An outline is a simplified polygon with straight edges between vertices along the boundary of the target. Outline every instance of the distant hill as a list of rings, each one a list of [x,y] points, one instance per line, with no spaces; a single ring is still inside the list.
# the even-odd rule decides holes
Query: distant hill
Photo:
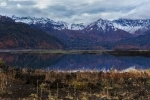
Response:
[[[116,42],[114,46],[113,45],[113,49],[118,49],[123,50],[127,49],[128,50],[150,50],[150,30],[149,30],[145,32],[145,35],[141,35],[137,37],[132,38],[123,40]]]
[[[49,35],[45,33],[39,29],[34,29],[32,28],[28,25],[24,23],[18,22],[17,24],[15,21],[8,17],[2,16],[0,16],[0,49],[62,49],[63,47],[63,43],[58,40],[58,39],[53,36]]]

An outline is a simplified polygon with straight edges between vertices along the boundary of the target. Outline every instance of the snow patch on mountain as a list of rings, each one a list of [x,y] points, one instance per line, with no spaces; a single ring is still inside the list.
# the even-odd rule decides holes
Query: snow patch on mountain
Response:
[[[12,19],[16,21],[14,22],[20,22],[28,24],[38,24],[36,23],[46,24],[48,22],[55,24],[55,22],[54,21],[47,18],[46,19],[42,18],[28,17],[30,16],[26,17],[20,17],[12,16]]]
[[[132,34],[134,34],[138,31],[146,30],[148,29],[142,26],[128,26],[130,25],[126,26],[123,26],[119,24],[115,23],[113,23],[114,27],[119,29],[124,30]]]
[[[150,25],[150,20],[149,19],[143,20],[138,20],[124,19],[120,19],[112,21],[114,27],[128,32],[132,34],[136,34],[136,32],[141,31],[139,32],[144,32],[148,30]]]
[[[35,24],[33,25],[38,24],[43,24],[42,27],[47,26],[48,28],[48,24],[49,25],[53,26],[53,29],[58,30],[66,30],[64,29],[73,30],[81,30],[85,28],[84,24],[83,23],[79,24],[70,24],[62,21],[58,21],[56,22],[48,18],[42,18],[28,17],[30,16],[26,17],[20,17],[12,16],[12,19],[16,22],[20,22],[25,23],[30,25]]]

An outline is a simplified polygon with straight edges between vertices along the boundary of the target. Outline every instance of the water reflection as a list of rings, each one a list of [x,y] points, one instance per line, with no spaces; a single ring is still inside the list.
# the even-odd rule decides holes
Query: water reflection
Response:
[[[81,54],[71,54],[67,55],[55,54],[18,54],[4,53],[0,53],[0,58],[2,58],[8,65],[16,67],[27,68],[39,69],[54,70],[65,70],[63,71],[70,70],[83,70],[81,69],[88,70],[110,70],[112,67],[118,70],[120,70],[127,69],[127,68],[135,66],[135,68],[140,69],[149,69],[150,67],[150,58],[139,56],[115,56],[103,54],[104,55],[99,55]]]
[[[46,54],[29,54],[31,53],[27,54],[23,53],[18,54],[6,53],[0,53],[0,58],[2,58],[6,63],[8,65],[15,67],[27,68],[38,69],[44,69],[53,65],[59,61],[61,58],[62,60],[62,55],[58,55]]]

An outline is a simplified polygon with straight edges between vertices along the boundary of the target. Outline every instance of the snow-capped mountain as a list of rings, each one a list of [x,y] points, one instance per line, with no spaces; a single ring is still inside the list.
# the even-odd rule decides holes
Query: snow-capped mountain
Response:
[[[20,17],[12,16],[12,19],[16,22],[20,22],[25,23],[31,25],[40,25],[42,27],[50,27],[50,25],[53,29],[57,30],[68,29],[68,23],[60,21],[56,22],[48,18],[42,18],[28,17],[30,16],[26,17]]]
[[[84,23],[76,24],[71,24],[61,21],[57,21],[57,22],[52,20],[48,18],[43,18],[27,17],[20,17],[12,16],[12,19],[16,21],[14,22],[22,22],[30,25],[34,25],[40,27],[38,28],[42,28],[47,31],[54,30],[77,30],[79,31],[84,30],[86,32],[92,31],[97,33],[98,32],[102,33],[106,33],[118,30],[118,29],[121,30],[125,31],[131,34],[141,35],[142,34],[146,31],[150,29],[150,19],[145,19],[141,20],[139,19],[135,20],[129,19],[119,19],[111,21],[107,20],[100,19],[87,25],[82,24]]]
[[[87,31],[95,31],[103,33],[111,32],[116,30],[116,28],[114,27],[112,22],[107,20],[99,19],[98,20],[88,25],[85,29]]]
[[[141,34],[148,30],[150,27],[150,19],[140,20],[139,18],[139,20],[125,19],[119,19],[117,20],[113,20],[112,22],[114,27],[119,29],[124,30],[132,34],[140,34],[141,32]]]
[[[85,28],[87,32],[88,31],[94,31],[106,33],[113,31],[115,31],[119,29],[120,30],[126,31],[127,32],[131,34],[141,35],[142,34],[148,30],[150,29],[150,19],[143,20],[139,20],[123,19],[119,19],[111,21],[107,20],[100,19],[90,24]]]
[[[85,28],[84,24],[83,23],[79,24],[70,24],[62,21],[58,21],[56,22],[48,18],[42,18],[28,17],[30,16],[26,17],[20,17],[12,16],[12,19],[16,22],[20,22],[25,23],[31,25],[38,25],[39,26],[40,25],[42,27],[48,27],[46,28],[50,27],[54,29],[55,30],[66,30],[64,29],[73,30],[81,30]]]

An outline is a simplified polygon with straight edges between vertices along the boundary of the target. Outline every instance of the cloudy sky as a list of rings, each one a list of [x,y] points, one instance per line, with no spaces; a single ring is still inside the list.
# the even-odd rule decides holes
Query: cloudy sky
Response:
[[[150,19],[150,10],[149,12],[150,6],[150,0],[0,0],[0,15],[5,15],[10,16],[14,15],[19,16],[24,16],[43,17],[52,19],[56,21],[65,21],[71,23],[85,23],[95,21],[100,18],[111,20],[121,18],[141,19]]]

